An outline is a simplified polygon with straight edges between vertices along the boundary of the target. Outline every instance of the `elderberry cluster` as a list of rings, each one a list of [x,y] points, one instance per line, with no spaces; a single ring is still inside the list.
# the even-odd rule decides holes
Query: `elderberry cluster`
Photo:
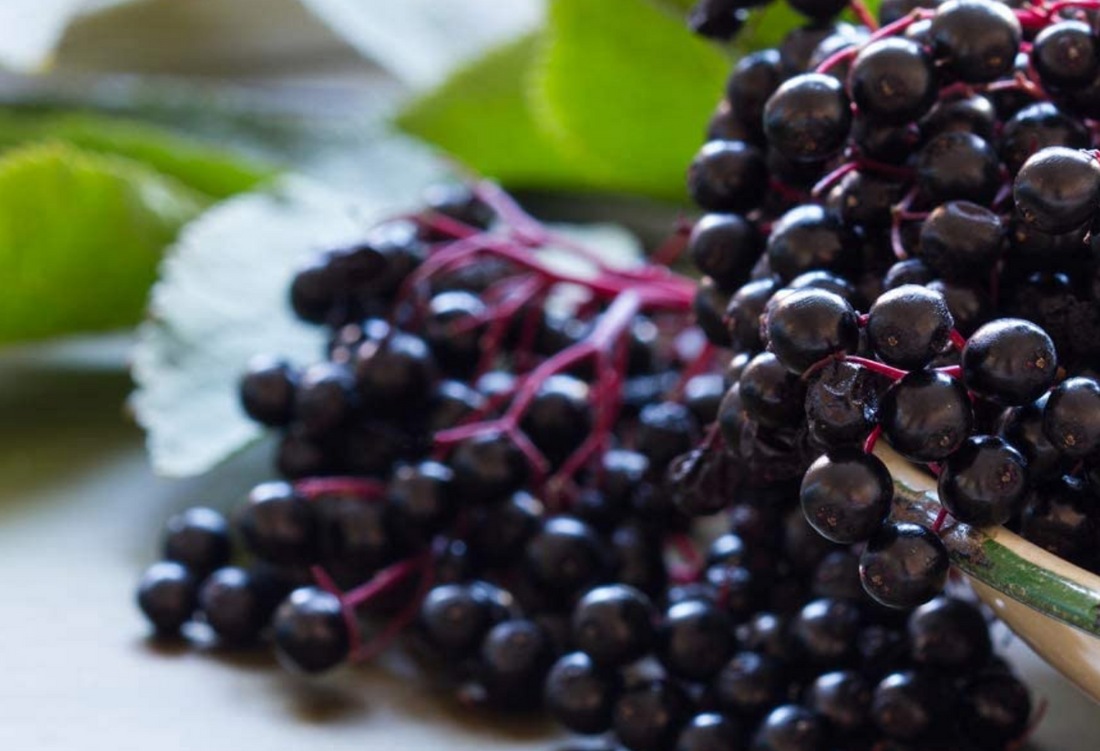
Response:
[[[749,467],[722,444],[729,427],[716,424],[729,375],[691,318],[697,285],[654,263],[616,269],[534,221],[493,186],[449,190],[426,210],[381,227],[360,246],[322,254],[304,267],[291,284],[290,299],[302,318],[328,327],[332,336],[321,363],[302,368],[267,356],[256,361],[241,380],[240,397],[247,414],[281,434],[276,463],[283,478],[257,485],[231,518],[200,507],[169,519],[161,554],[139,583],[138,603],[159,634],[213,637],[226,647],[269,643],[286,668],[312,674],[368,660],[397,643],[427,669],[450,680],[460,698],[506,711],[543,709],[575,733],[599,737],[583,748],[641,751],[811,751],[931,748],[1002,751],[1025,736],[1033,719],[1030,693],[994,653],[984,614],[968,600],[943,596],[915,610],[885,608],[863,593],[857,552],[816,535],[799,507],[781,446]],[[586,274],[545,262],[550,247],[590,266]],[[714,528],[691,517],[728,508],[728,521]]]
[[[893,608],[918,606],[944,589],[950,557],[939,533],[949,518],[974,526],[1006,525],[1077,565],[1100,571],[1100,487],[1095,467],[1100,456],[1100,384],[1100,246],[1095,238],[1100,186],[1095,120],[1100,114],[1100,3],[1084,0],[1013,5],[987,0],[883,2],[877,21],[860,4],[798,1],[791,6],[811,20],[774,48],[748,54],[738,62],[688,175],[688,190],[704,214],[694,226],[686,249],[704,277],[695,304],[700,323],[714,344],[733,350],[719,420],[726,450],[742,468],[745,484],[782,487],[797,495],[811,525],[832,542],[861,545],[861,577],[867,593]],[[880,435],[900,456],[937,474],[943,513],[927,526],[892,517],[893,483],[888,467],[873,452]],[[705,0],[693,11],[691,26],[707,36],[730,37],[746,3]],[[836,17],[849,6],[861,23],[854,26]]]

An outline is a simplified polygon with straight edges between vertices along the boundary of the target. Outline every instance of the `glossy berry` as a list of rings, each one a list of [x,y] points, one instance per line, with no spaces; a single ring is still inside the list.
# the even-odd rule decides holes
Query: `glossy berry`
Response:
[[[888,737],[902,741],[916,741],[932,734],[940,727],[950,700],[939,683],[921,673],[906,671],[891,674],[882,680],[875,689],[871,709],[871,719],[880,731]]]
[[[860,611],[858,605],[847,600],[819,599],[807,603],[793,620],[791,626],[791,634],[801,653],[816,665],[824,667],[841,667],[853,655],[856,636],[860,625]]]
[[[542,685],[547,672],[554,659],[553,648],[549,636],[541,626],[531,620],[521,618],[503,621],[492,628],[485,637],[480,650],[480,678],[493,704],[505,707],[527,707],[535,705],[542,694]]]
[[[1008,6],[991,0],[949,0],[940,6],[932,20],[930,34],[936,61],[942,61],[952,73],[968,83],[983,83],[995,80],[1011,71],[1020,45],[1022,34],[1020,23]]]
[[[256,486],[250,493],[244,506],[238,510],[236,524],[247,546],[255,555],[269,562],[280,564],[303,564],[313,562],[316,556],[316,538],[317,522],[314,508],[309,501],[297,493],[289,483],[267,482]]]
[[[249,362],[248,369],[240,381],[239,394],[242,407],[249,417],[264,425],[278,427],[287,425],[293,417],[294,398],[298,377],[296,370],[287,361],[260,355]]]
[[[675,457],[688,451],[694,445],[696,426],[690,411],[681,403],[670,401],[656,401],[644,407],[639,415],[639,424],[635,439],[637,451],[646,457],[651,467],[658,468],[666,467]]]
[[[584,439],[592,427],[592,410],[589,404],[589,387],[583,380],[567,375],[554,375],[547,379],[540,388],[521,422],[521,427],[537,448],[541,450],[552,463],[562,462]]]
[[[230,528],[224,516],[215,510],[202,507],[193,507],[171,517],[166,524],[163,547],[164,559],[179,562],[200,578],[227,563],[231,554]]]
[[[1092,153],[1055,146],[1038,151],[1024,163],[1015,179],[1013,193],[1018,213],[1026,223],[1046,232],[1055,233],[1067,232],[1084,224],[1095,214],[1100,198],[1100,164]]]
[[[743,26],[746,20],[745,11],[738,0],[700,0],[692,6],[687,20],[688,26],[694,33],[707,38],[723,41],[730,41]]]
[[[921,668],[952,674],[968,674],[983,667],[992,655],[992,646],[987,623],[982,613],[976,605],[957,598],[939,597],[921,606],[910,615],[907,627],[912,658]]]
[[[1005,122],[1001,134],[999,147],[1002,159],[1013,176],[1032,155],[1045,148],[1053,146],[1061,146],[1076,150],[1087,148],[1090,142],[1088,131],[1077,119],[1068,115],[1051,102],[1037,102],[1022,109]]]
[[[313,437],[323,437],[333,432],[352,417],[352,411],[357,405],[354,377],[347,366],[328,362],[321,362],[311,366],[304,371],[296,391],[295,406],[295,417],[306,435]]]
[[[547,520],[542,529],[527,545],[526,560],[528,569],[536,581],[554,593],[561,595],[570,595],[599,581],[605,573],[606,563],[603,547],[598,536],[590,526],[575,518],[562,516]]]
[[[276,654],[282,664],[292,669],[307,673],[319,673],[335,667],[347,659],[350,645],[349,627],[338,598],[333,594],[314,587],[305,587],[296,590],[277,608],[273,620],[273,631]]]
[[[674,747],[675,751],[741,751],[746,748],[742,740],[742,727],[733,717],[712,712],[695,715],[680,732]]]
[[[857,448],[832,450],[815,461],[806,472],[802,482],[800,494],[802,509],[811,525],[821,534],[834,542],[849,544],[867,540],[878,531],[890,511],[893,497],[893,482],[888,470],[880,459]]]
[[[968,389],[983,397],[1008,406],[1021,406],[1032,402],[1048,390],[1056,378],[1058,363],[1054,343],[1044,330],[1031,322],[1019,319],[1006,318],[994,321],[981,327],[969,337],[962,354],[963,378]]]
[[[954,322],[943,295],[920,286],[907,284],[888,291],[881,295],[869,311],[866,329],[869,344],[879,358],[889,365],[909,370],[922,369],[947,347]]]
[[[613,728],[617,739],[631,751],[663,751],[671,746],[688,716],[690,702],[679,687],[669,681],[655,680],[641,683],[625,691],[616,703],[613,712]]]
[[[811,438],[820,446],[831,449],[862,444],[877,423],[877,415],[879,395],[875,375],[865,368],[849,362],[837,361],[824,366],[811,382],[806,391],[805,408],[808,431]]]
[[[733,652],[734,640],[731,625],[726,615],[712,604],[701,600],[688,600],[674,605],[666,613],[658,634],[658,656],[665,667],[672,675],[692,680],[705,680],[718,672]]]
[[[611,726],[612,712],[619,690],[619,682],[614,673],[600,668],[584,652],[573,652],[562,657],[551,667],[545,681],[545,702],[548,711],[553,718],[571,731],[584,734],[595,734],[605,732]]]
[[[769,143],[788,158],[797,161],[818,161],[832,156],[840,151],[848,135],[852,117],[850,104],[841,83],[831,76],[814,73],[805,73],[785,81],[769,99],[764,110],[764,129]]]
[[[807,697],[807,706],[830,723],[829,724],[843,733],[855,733],[867,726],[874,688],[863,676],[853,671],[834,671],[819,675],[809,689]]]
[[[398,414],[403,410],[409,410],[425,401],[435,374],[435,364],[427,343],[421,338],[402,332],[396,332],[382,342],[367,342],[358,351],[355,366],[355,377],[360,395],[373,411],[388,414]]]
[[[688,190],[696,204],[706,211],[743,212],[756,207],[763,199],[768,184],[768,173],[763,154],[756,147],[742,141],[710,141],[697,153],[688,170]]]
[[[454,377],[468,377],[473,375],[480,358],[479,340],[486,328],[479,324],[486,314],[486,305],[476,294],[462,290],[451,290],[434,295],[429,302],[423,324],[424,338],[431,350],[434,359],[445,373]]]
[[[572,631],[573,643],[599,665],[614,668],[637,660],[651,648],[654,638],[654,614],[648,597],[633,587],[617,584],[596,587],[587,593],[576,605],[572,617]]]
[[[1100,384],[1089,378],[1076,377],[1065,380],[1051,390],[1043,414],[1043,432],[1052,445],[1066,456],[1077,458],[1088,456],[1100,448]]]
[[[755,138],[762,138],[764,109],[768,100],[783,80],[784,76],[779,52],[774,49],[766,49],[750,53],[739,59],[727,83],[726,93],[728,102],[736,102],[735,113],[740,124]]]
[[[715,700],[722,711],[745,716],[756,716],[782,700],[788,680],[783,663],[773,656],[745,650],[734,655],[714,677],[711,685]]]
[[[246,644],[255,641],[268,623],[275,605],[263,581],[253,576],[249,571],[235,567],[225,567],[213,572],[203,583],[199,591],[199,606],[206,621],[222,641],[231,644]]]
[[[404,525],[414,528],[417,533],[425,536],[439,532],[453,516],[457,505],[455,496],[453,471],[447,466],[439,462],[427,460],[414,465],[404,465],[397,468],[388,486],[387,498],[394,515]]]
[[[940,277],[953,280],[986,279],[1000,255],[1005,236],[1005,231],[1000,219],[993,211],[968,201],[951,201],[935,208],[921,226],[918,256]]]
[[[741,287],[731,296],[726,312],[726,320],[732,346],[736,349],[753,352],[763,349],[760,333],[760,319],[769,300],[779,288],[779,284],[773,277],[750,281]]]
[[[168,561],[155,564],[145,571],[138,585],[137,600],[140,609],[159,634],[166,635],[174,635],[192,617],[197,605],[197,582],[189,570],[180,563]]]
[[[862,48],[852,64],[848,80],[852,98],[861,113],[872,119],[891,124],[899,124],[919,119],[934,103],[937,91],[935,71],[931,59],[917,43],[900,37],[880,39]]]
[[[975,677],[964,686],[959,695],[959,725],[964,735],[971,739],[982,748],[996,749],[1005,747],[1023,736],[1031,719],[1032,711],[1031,699],[1027,687],[1013,676],[994,673],[988,673]]]
[[[447,584],[434,587],[424,599],[420,607],[419,622],[430,644],[449,656],[456,657],[468,656],[478,648],[484,636],[497,623],[505,619],[510,614],[497,607],[484,588],[471,584]]]
[[[891,608],[911,608],[923,604],[943,591],[949,567],[948,551],[939,537],[928,528],[912,523],[888,523],[868,542],[860,560],[860,578],[866,592],[879,603]]]
[[[798,377],[792,373],[771,353],[760,353],[749,362],[742,374],[738,390],[742,404],[749,415],[763,425],[774,427],[786,427],[802,417],[805,386]]]
[[[688,250],[695,265],[704,274],[714,279],[720,287],[730,290],[738,288],[747,278],[762,251],[763,243],[755,226],[739,214],[729,213],[711,213],[702,217],[694,227],[688,241]]]
[[[1033,480],[1045,479],[1057,471],[1062,460],[1060,452],[1049,440],[1043,431],[1043,415],[1049,394],[1045,394],[1033,403],[1006,411],[1003,416],[1000,430],[1002,437],[1021,453],[1027,461],[1029,474]]]
[[[1029,476],[1026,459],[1005,440],[993,436],[975,436],[967,439],[944,463],[938,482],[939,499],[955,518],[968,524],[983,527],[1003,524],[1020,512],[1028,490]]]
[[[771,270],[787,283],[807,271],[827,270],[842,274],[857,268],[859,260],[849,240],[842,229],[823,207],[813,204],[803,204],[788,211],[774,224],[766,244],[766,251]]]
[[[757,730],[754,747],[769,751],[824,751],[827,747],[828,729],[821,717],[800,705],[786,704],[776,708],[769,713]]]
[[[855,353],[859,344],[859,323],[855,311],[845,299],[829,291],[807,288],[784,294],[767,312],[766,321],[768,345],[782,364],[794,373],[801,373],[826,357],[840,353]]]
[[[489,227],[493,219],[493,213],[490,207],[467,186],[460,183],[441,183],[430,186],[425,192],[423,197],[426,208],[475,228],[484,229]]]
[[[1089,85],[1100,71],[1100,42],[1087,23],[1079,21],[1061,21],[1045,28],[1035,37],[1031,57],[1031,62],[1043,86],[1052,90],[1081,88]]]
[[[952,132],[939,135],[924,146],[919,155],[917,165],[917,183],[921,193],[928,201],[936,203],[955,200],[967,200],[981,204],[989,204],[994,198],[1001,186],[999,158],[992,147],[983,139],[971,133],[961,132]],[[963,0],[970,3],[976,0]]]
[[[504,433],[485,433],[466,440],[457,446],[449,462],[454,474],[455,490],[459,498],[475,503],[495,502],[506,497],[523,486],[528,476],[529,468],[524,455]]]
[[[896,450],[911,461],[924,462],[941,461],[958,448],[971,432],[974,419],[972,406],[965,387],[957,380],[937,371],[912,371],[891,386],[881,400],[879,415],[883,433]]]

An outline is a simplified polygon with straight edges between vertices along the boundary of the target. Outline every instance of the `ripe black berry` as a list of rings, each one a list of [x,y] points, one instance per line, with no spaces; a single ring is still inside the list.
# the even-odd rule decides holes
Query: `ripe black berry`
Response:
[[[772,751],[825,751],[828,734],[828,729],[820,716],[802,706],[787,704],[778,707],[771,711],[757,730],[755,741],[755,747]]]
[[[613,672],[604,670],[595,665],[587,654],[579,651],[562,656],[550,669],[545,682],[545,696],[547,709],[553,718],[570,730],[584,734],[596,734],[606,731],[611,725],[613,707],[617,699],[619,681]]]
[[[907,523],[887,523],[868,543],[860,559],[860,576],[866,592],[879,603],[894,608],[912,608],[930,600],[942,591],[945,584],[949,567],[948,551],[937,535],[925,527]]]
[[[932,21],[930,33],[936,59],[944,62],[948,69],[962,80],[972,84],[992,81],[1011,71],[1020,45],[1022,33],[1020,23],[1008,6],[991,0],[950,0],[939,6]]]
[[[167,561],[155,564],[145,571],[139,583],[137,594],[137,602],[145,616],[161,635],[172,635],[177,633],[182,625],[191,619],[197,605],[197,584],[194,577],[186,567],[180,563]]]
[[[1028,488],[1029,477],[1026,459],[1014,448],[1003,439],[992,436],[975,436],[967,439],[945,462],[938,481],[939,497],[942,504],[959,520],[975,526],[1003,525],[1021,510]]]
[[[267,561],[282,564],[301,564],[313,562],[316,556],[316,519],[313,506],[287,483],[267,482],[256,486],[250,493],[245,505],[238,512],[236,523],[246,544],[253,553]]]
[[[654,614],[648,597],[634,588],[619,583],[595,588],[586,594],[575,607],[572,618],[572,636],[577,648],[589,655],[600,666],[617,667],[639,659],[651,648],[654,636]]]
[[[613,728],[619,741],[632,751],[663,751],[671,746],[688,715],[690,704],[688,698],[678,686],[668,681],[656,680],[642,683],[626,690],[615,704],[613,715]]]
[[[921,193],[927,200],[937,203],[954,200],[966,200],[985,205],[994,199],[1001,185],[998,155],[985,140],[971,133],[953,132],[938,136],[922,148],[917,162],[917,182]],[[979,0],[961,0],[965,2],[974,2]]]
[[[742,741],[743,732],[740,725],[733,717],[712,712],[695,715],[680,732],[674,747],[676,751],[742,751],[745,747]]]
[[[1100,384],[1089,378],[1076,377],[1067,379],[1051,390],[1043,414],[1043,431],[1048,440],[1064,455],[1076,458],[1087,456],[1100,448]]]
[[[1100,44],[1088,24],[1081,21],[1066,20],[1048,26],[1037,35],[1033,44],[1031,62],[1043,85],[1052,90],[1080,88],[1089,85],[1100,71]]]
[[[834,727],[845,733],[856,733],[867,725],[873,694],[873,687],[863,676],[853,671],[835,671],[820,675],[809,688],[807,703],[811,709],[824,718]]]
[[[181,563],[200,578],[227,563],[231,553],[231,544],[229,526],[224,516],[218,512],[205,507],[193,507],[171,517],[166,524],[163,550],[165,559]]]
[[[1026,223],[1046,232],[1057,233],[1067,232],[1080,226],[1093,217],[1100,202],[1100,164],[1092,153],[1061,147],[1050,147],[1036,153],[1025,162],[1016,177],[1014,185],[1014,196],[1018,213]]]
[[[821,534],[832,541],[847,544],[865,541],[878,531],[890,511],[893,495],[893,482],[888,470],[881,460],[856,448],[832,450],[811,464],[803,479],[800,494],[802,508],[810,524]]]
[[[762,251],[762,242],[756,227],[739,214],[727,213],[710,213],[701,218],[694,227],[688,241],[688,249],[697,268],[704,274],[711,277],[723,288],[729,290],[738,288],[747,278]]]
[[[946,348],[954,322],[943,295],[921,286],[906,284],[883,293],[870,309],[866,329],[869,343],[875,354],[887,364],[909,370],[923,368]]]
[[[214,572],[203,583],[199,592],[199,606],[206,621],[222,641],[232,644],[245,644],[255,641],[263,628],[267,625],[276,604],[261,579],[257,579],[249,571],[235,567],[225,567]]]
[[[741,402],[749,415],[763,425],[780,428],[785,427],[800,419],[803,413],[804,385],[799,378],[782,365],[774,354],[765,352],[758,355],[749,362],[742,374],[738,390]]]
[[[889,737],[902,741],[916,741],[934,733],[949,706],[950,697],[944,693],[943,688],[937,681],[921,673],[906,671],[891,674],[882,680],[875,689],[871,709],[871,718],[880,731]]]
[[[972,406],[965,387],[957,380],[937,371],[912,371],[893,384],[882,398],[879,413],[883,433],[896,450],[911,461],[926,462],[940,461],[956,450],[970,434],[974,419]]]
[[[696,599],[681,602],[672,606],[667,612],[658,634],[658,654],[662,663],[673,675],[692,680],[706,680],[719,671],[733,652],[734,640],[731,625],[726,615],[712,604],[702,600]]]
[[[806,73],[794,77],[783,83],[768,100],[764,112],[764,129],[769,143],[787,157],[797,161],[816,161],[832,156],[840,151],[848,134],[852,117],[850,104],[841,83],[831,76],[814,73]]]
[[[768,173],[763,154],[756,147],[742,141],[710,141],[703,146],[694,159],[688,170],[688,189],[694,201],[705,211],[744,212],[756,207],[764,197],[768,181]]]
[[[999,217],[990,210],[968,201],[949,201],[933,210],[921,227],[918,255],[940,277],[952,280],[987,279],[1001,252],[1005,231]]]
[[[305,587],[294,591],[276,610],[273,621],[275,651],[282,663],[288,667],[307,673],[318,673],[335,667],[348,659],[350,640],[349,628],[339,600],[335,595],[313,587]]]
[[[772,270],[782,281],[788,282],[807,271],[828,270],[843,274],[858,267],[859,259],[852,244],[836,221],[822,207],[815,204],[804,204],[790,210],[775,223],[766,245],[767,257]]]
[[[854,102],[867,117],[891,124],[899,124],[918,119],[929,109],[935,100],[937,90],[932,60],[917,43],[903,38],[895,37],[873,42],[862,49],[852,64],[847,83]]]
[[[286,361],[265,356],[259,356],[249,361],[248,370],[240,381],[239,393],[242,406],[248,416],[262,424],[275,427],[287,425],[293,417],[294,396],[298,378],[296,370]]]
[[[766,325],[769,346],[781,363],[794,373],[800,373],[824,358],[839,353],[854,353],[859,346],[859,323],[855,311],[845,299],[831,292],[820,289],[807,288],[784,294],[767,312]]]
[[[987,622],[977,606],[957,598],[939,597],[921,606],[910,615],[907,626],[913,660],[923,668],[954,674],[964,674],[979,669],[986,664],[993,652]]]
[[[1048,390],[1056,377],[1058,362],[1053,342],[1044,330],[1027,320],[1005,318],[994,321],[981,327],[969,337],[962,354],[963,378],[967,388],[983,397],[1008,406],[1021,406],[1032,402]]]

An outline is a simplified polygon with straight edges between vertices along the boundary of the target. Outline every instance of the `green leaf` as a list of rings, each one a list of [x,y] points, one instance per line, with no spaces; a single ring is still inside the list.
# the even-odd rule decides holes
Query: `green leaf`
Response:
[[[589,166],[595,179],[605,188],[679,200],[685,198],[684,171],[700,143],[708,119],[720,97],[732,62],[719,48],[689,33],[682,18],[644,0],[553,0],[549,10],[549,23],[532,101],[540,121],[564,148]]]
[[[0,149],[9,148],[33,141],[52,140],[67,142],[89,151],[122,156],[142,163],[196,190],[215,198],[222,198],[251,189],[261,182],[272,178],[278,171],[272,166],[245,158],[235,152],[221,149],[168,132],[164,129],[130,120],[83,112],[64,113],[17,109],[1,109],[0,114]]]
[[[440,88],[412,102],[397,118],[397,125],[408,133],[430,142],[485,176],[492,177],[512,187],[584,187],[589,180],[582,166],[571,162],[539,127],[527,105],[525,85],[539,45],[537,35],[527,35],[492,51],[466,67],[459,70]]]
[[[169,243],[183,223],[199,213],[207,199],[178,182],[125,158],[85,152],[64,144],[48,143],[15,148],[0,156],[0,330],[0,342],[37,339],[65,333],[99,331],[132,324],[140,318],[148,288],[153,281],[162,248]]]

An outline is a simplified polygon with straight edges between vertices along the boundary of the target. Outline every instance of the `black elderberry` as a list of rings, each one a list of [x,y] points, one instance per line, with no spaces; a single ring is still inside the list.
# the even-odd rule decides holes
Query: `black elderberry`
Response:
[[[995,80],[1011,71],[1020,45],[1022,34],[1020,23],[1007,5],[991,0],[949,0],[939,6],[932,20],[930,34],[936,59],[943,62],[952,73],[968,83],[983,83]]]
[[[597,664],[613,668],[629,663],[641,657],[651,648],[654,637],[654,614],[648,597],[631,586],[615,584],[595,588],[587,593],[576,605],[572,617],[572,636],[577,648],[589,655]]]
[[[948,552],[940,538],[928,528],[913,524],[888,522],[868,543],[860,559],[860,576],[866,592],[879,603],[894,608],[912,608],[930,600],[942,591],[945,584],[949,567]]]
[[[967,388],[981,396],[1008,406],[1021,406],[1032,402],[1048,390],[1053,383],[1057,373],[1058,362],[1054,344],[1045,331],[1031,322],[1019,319],[1004,318],[994,321],[981,327],[969,337],[962,353],[963,378]]]
[[[852,671],[836,671],[820,674],[808,690],[807,703],[812,710],[828,721],[830,725],[845,733],[855,733],[864,729],[867,723],[872,701],[874,687],[861,675]]]
[[[225,567],[213,572],[203,583],[199,591],[199,606],[205,619],[220,639],[229,644],[245,644],[255,641],[263,628],[267,625],[276,604],[266,590],[264,583],[247,570],[235,567]]]
[[[606,574],[607,562],[602,542],[591,527],[577,519],[563,516],[549,519],[545,522],[541,531],[535,535],[527,545],[526,554],[527,567],[536,581],[553,593],[566,596],[573,595],[603,578]]]
[[[460,499],[475,503],[494,502],[507,497],[513,492],[522,487],[528,476],[529,468],[524,456],[507,435],[500,433],[487,433],[465,440],[457,446],[449,462],[454,474],[455,491]]]
[[[1085,149],[1090,143],[1088,131],[1081,122],[1065,113],[1051,102],[1037,102],[1022,109],[1005,122],[1001,135],[999,148],[1001,157],[1011,174],[1015,175],[1029,158],[1040,150],[1053,146],[1060,146],[1072,149]]]
[[[807,288],[786,293],[767,311],[766,326],[768,345],[782,364],[794,373],[801,373],[826,357],[840,353],[855,353],[859,344],[859,324],[857,315],[851,305],[842,297],[826,290]]]
[[[893,482],[888,470],[881,460],[856,448],[832,450],[811,464],[803,479],[800,494],[802,508],[810,524],[821,534],[832,541],[847,544],[865,541],[878,531],[889,513],[893,497]]]
[[[345,618],[340,601],[334,594],[312,587],[306,587],[294,591],[276,610],[273,621],[274,642],[277,656],[286,667],[307,673],[316,673],[326,671],[344,662],[349,655],[350,639],[349,624]]]
[[[847,83],[854,102],[867,117],[891,124],[900,124],[919,119],[931,106],[935,100],[937,91],[935,71],[931,59],[917,43],[900,37],[880,39],[862,48],[852,64]]]
[[[1059,233],[1070,231],[1090,220],[1094,215],[1100,199],[1100,163],[1092,153],[1054,146],[1035,153],[1025,162],[1016,177],[1013,192],[1018,212],[1025,222],[1046,232]]]
[[[804,73],[782,83],[768,100],[764,112],[764,129],[769,143],[790,159],[798,161],[815,161],[831,157],[840,151],[848,135],[852,118],[850,104],[842,84],[831,76],[814,73]]]
[[[742,751],[745,747],[743,740],[743,731],[739,723],[732,716],[711,712],[706,712],[692,717],[679,734],[674,747],[675,751]]]
[[[975,605],[957,598],[939,597],[921,606],[909,616],[908,631],[912,659],[923,668],[957,674],[969,674],[985,665],[993,653],[987,623],[981,611]]]
[[[672,606],[666,613],[658,634],[658,654],[662,663],[673,675],[692,680],[705,680],[717,673],[726,662],[733,651],[734,643],[732,628],[727,616],[713,604],[702,600],[695,599],[681,602]]]
[[[729,213],[712,213],[704,216],[696,223],[689,238],[688,249],[697,268],[704,274],[714,279],[723,289],[730,290],[738,288],[748,277],[762,250],[763,244],[755,226],[739,214]]]
[[[182,564],[172,561],[156,563],[144,572],[138,585],[137,600],[140,609],[159,634],[168,636],[176,634],[185,623],[190,620],[197,606],[197,582],[189,570]]]
[[[1032,64],[1043,86],[1052,90],[1081,88],[1089,85],[1100,71],[1100,43],[1088,24],[1081,21],[1065,20],[1048,26],[1038,33],[1034,41],[1031,57]]]
[[[777,707],[771,711],[757,730],[755,741],[756,747],[768,751],[825,751],[828,734],[828,729],[823,719],[810,710],[798,705],[788,704]]]
[[[941,502],[955,518],[972,525],[987,526],[1004,524],[1021,510],[1028,489],[1029,477],[1026,459],[1006,441],[993,436],[976,436],[969,439],[945,461],[938,481],[939,497]]]
[[[910,671],[892,673],[882,680],[875,689],[871,709],[871,719],[879,730],[888,737],[903,741],[917,741],[931,735],[942,727],[949,712],[951,696],[944,692],[944,687],[937,681],[921,673]]]
[[[200,578],[227,563],[231,554],[231,543],[229,526],[224,516],[213,509],[201,507],[193,507],[173,516],[166,523],[163,547],[164,559],[181,563]]]
[[[806,271],[827,270],[843,274],[858,268],[859,259],[852,244],[836,221],[822,207],[815,204],[804,204],[790,210],[776,221],[766,243],[766,252],[772,271],[787,283]]]
[[[236,524],[250,550],[264,560],[280,564],[300,564],[313,562],[316,556],[316,538],[317,522],[314,507],[288,483],[269,482],[258,485],[251,491],[245,504],[238,512]]]
[[[726,320],[732,345],[737,349],[755,353],[762,348],[760,320],[768,302],[781,285],[773,278],[767,278],[751,281],[741,287],[731,296],[726,312]]]
[[[961,445],[971,432],[974,419],[972,406],[966,388],[957,380],[939,371],[912,371],[893,384],[881,399],[879,415],[883,433],[896,450],[911,461],[932,462],[943,460]]]
[[[752,359],[745,368],[738,386],[740,400],[749,416],[763,425],[783,428],[802,418],[805,386],[799,378],[793,374],[771,353],[761,353]]]
[[[1005,236],[1005,230],[997,214],[990,210],[968,201],[949,201],[933,210],[921,227],[918,255],[940,277],[951,280],[986,279],[1000,255]]]
[[[662,751],[671,746],[690,712],[690,700],[676,684],[662,679],[643,682],[625,690],[616,703],[613,712],[613,728],[617,739],[631,751]]]
[[[1001,186],[999,159],[995,151],[985,140],[971,133],[963,132],[950,132],[938,136],[929,142],[921,149],[917,164],[917,184],[922,195],[931,202],[937,203],[954,200],[967,200],[982,204],[991,203]],[[985,0],[960,0],[964,2],[976,2]]]
[[[1043,432],[1052,445],[1067,456],[1078,458],[1091,454],[1100,448],[1100,384],[1089,378],[1076,377],[1067,379],[1052,389],[1043,412]]]
[[[562,656],[551,668],[545,680],[545,700],[547,709],[553,718],[570,730],[584,734],[598,734],[609,729],[612,719],[612,711],[620,688],[618,679],[614,672],[604,670],[595,665],[587,654],[579,651]]]
[[[743,212],[756,207],[762,200],[767,189],[768,173],[763,154],[753,145],[740,141],[711,141],[704,145],[694,159],[688,170],[688,189],[694,201],[706,211]]]
[[[879,395],[875,375],[868,370],[852,363],[838,361],[827,364],[810,383],[806,391],[805,408],[808,431],[811,438],[820,446],[831,449],[862,444],[876,425]]]
[[[486,636],[481,646],[479,676],[492,702],[498,706],[510,708],[535,706],[541,698],[544,678],[554,659],[553,647],[547,632],[538,624],[531,620],[521,618],[504,621],[493,627]]]
[[[264,425],[278,427],[287,425],[293,417],[294,397],[298,379],[297,371],[286,361],[266,356],[259,356],[250,360],[247,371],[241,380],[239,390],[241,404],[248,416]]]

